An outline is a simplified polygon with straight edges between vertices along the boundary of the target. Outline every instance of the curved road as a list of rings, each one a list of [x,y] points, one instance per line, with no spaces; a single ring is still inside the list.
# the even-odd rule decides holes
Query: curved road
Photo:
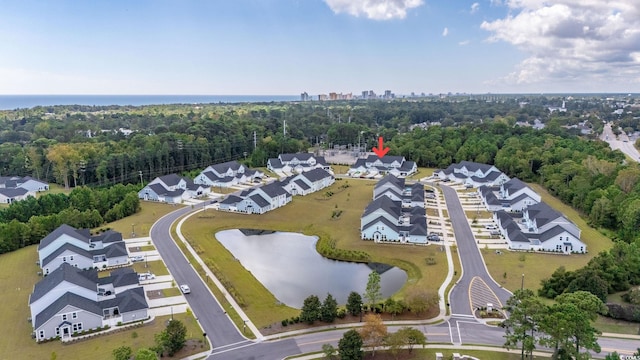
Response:
[[[481,254],[476,243],[470,226],[459,199],[456,191],[452,188],[445,185],[441,185],[456,240],[458,252],[463,271],[462,277],[453,288],[450,294],[450,307],[452,316],[462,315],[462,317],[468,317],[473,315],[470,292],[472,281],[475,277],[481,279],[502,304],[504,306],[506,302],[512,295],[509,291],[498,285],[488,273]]]
[[[213,348],[208,360],[279,360],[289,356],[320,351],[323,344],[328,343],[335,346],[347,328],[292,336],[285,339],[261,342],[248,340],[244,338],[175,243],[170,234],[171,225],[177,219],[193,210],[189,207],[184,207],[164,216],[153,225],[150,232],[153,242],[177,284],[188,283],[191,288],[191,293],[184,296],[207,336]],[[463,278],[453,289],[450,296],[451,302],[452,317],[445,322],[437,325],[423,325],[413,326],[426,334],[430,342],[459,344],[484,344],[501,347],[504,342],[504,329],[485,326],[471,317],[468,292],[470,281],[473,276],[481,276],[502,301],[511,295],[492,281],[487,272],[456,193],[452,188],[442,186],[458,243],[458,249],[464,270]],[[604,351],[632,354],[637,346],[638,340],[603,338],[598,340]],[[397,331],[401,326],[389,326],[389,332]]]

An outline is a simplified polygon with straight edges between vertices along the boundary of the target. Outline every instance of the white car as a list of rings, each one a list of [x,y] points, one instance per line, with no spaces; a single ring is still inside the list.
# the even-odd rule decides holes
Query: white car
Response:
[[[183,294],[189,294],[190,292],[190,287],[188,285],[184,284],[183,284],[179,286],[181,287],[180,288]]]
[[[155,279],[155,275],[152,273],[149,272],[145,273],[138,273],[139,281],[150,280]]]
[[[133,256],[129,259],[131,259],[131,262],[139,262],[144,261],[144,256],[140,255],[135,255],[137,256]]]

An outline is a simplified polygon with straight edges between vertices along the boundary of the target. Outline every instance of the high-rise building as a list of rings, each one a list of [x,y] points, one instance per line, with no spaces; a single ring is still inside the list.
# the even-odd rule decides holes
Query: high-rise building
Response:
[[[302,94],[301,92],[301,101],[309,101],[310,99],[310,98],[307,92],[303,92]]]

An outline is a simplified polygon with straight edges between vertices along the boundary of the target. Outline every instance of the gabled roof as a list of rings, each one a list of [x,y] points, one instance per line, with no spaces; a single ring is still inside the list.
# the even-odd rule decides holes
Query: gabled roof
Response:
[[[213,181],[217,181],[220,179],[216,174],[211,171],[207,171],[202,173],[202,175],[206,177],[210,180]]]
[[[179,184],[181,179],[183,179],[181,177],[174,173],[175,174],[170,174],[159,177],[157,178],[160,180],[165,184],[168,186],[175,186]]]
[[[283,165],[279,158],[270,158],[268,161],[272,168],[277,169],[283,168]]]
[[[359,158],[361,159],[357,159],[355,163],[351,166],[351,169],[356,169],[360,167],[366,167],[366,165],[367,159],[365,159]]]
[[[230,161],[222,163],[209,166],[216,171],[221,174],[226,172],[230,169],[235,172],[235,171],[239,170],[242,165],[236,161]]]
[[[103,232],[92,237],[92,241],[101,241],[106,244],[107,243],[111,243],[120,241],[124,241],[121,233],[113,230],[108,230]]]
[[[30,304],[36,301],[60,284],[65,281],[93,291],[97,291],[97,272],[95,269],[85,270],[78,269],[67,263],[63,263],[60,267],[52,272],[41,280],[34,286],[34,290],[30,298]]]
[[[45,265],[49,264],[52,260],[56,258],[64,252],[68,250],[72,252],[76,255],[85,257],[93,260],[93,256],[91,252],[88,251],[69,243],[65,243],[48,256],[44,258],[41,265],[44,267]]]
[[[560,225],[557,225],[546,231],[540,234],[536,234],[538,239],[542,242],[544,242],[551,239],[556,236],[564,232],[566,232],[570,233],[570,231],[569,231]]]
[[[458,164],[457,168],[461,169],[462,167],[466,167],[467,170],[474,172],[478,170],[480,170],[484,173],[485,173],[490,170],[493,165],[491,165],[479,163],[467,161],[462,161]]]
[[[380,192],[376,198],[383,196],[390,197],[391,194],[396,196],[397,198],[401,199],[403,198],[402,194],[397,191],[397,189],[393,188],[387,188]]]
[[[288,154],[281,154],[279,155],[279,159],[283,162],[288,162],[296,158],[301,161],[307,161],[313,157],[314,157],[314,154],[310,153],[294,153],[296,154],[290,153],[286,153]]]
[[[386,155],[381,158],[380,158],[376,155],[369,155],[366,160],[366,162],[371,163],[375,162],[375,161],[379,160],[384,164],[390,164],[394,162],[395,161],[399,163],[400,164],[402,164],[404,160],[404,156],[396,156]]]
[[[305,177],[310,181],[313,183],[314,182],[319,181],[326,178],[331,177],[331,174],[327,171],[321,168],[316,168],[309,171],[302,173],[301,175]]]
[[[388,174],[380,180],[374,185],[374,189],[376,189],[382,187],[383,185],[390,184],[399,189],[402,191],[405,185],[405,180],[403,179],[398,178],[392,174]]]
[[[128,255],[128,254],[125,243],[123,242],[118,242],[113,244],[102,249],[101,253],[104,253],[107,258],[113,258],[120,257]],[[93,252],[95,253],[99,250],[95,250]]]
[[[23,188],[17,187],[19,188],[0,188],[0,194],[4,195],[5,197],[12,198],[23,196],[28,193],[28,190]]]
[[[30,176],[25,176],[17,181],[20,185],[25,183],[28,181],[32,181],[40,183],[46,185],[48,185],[48,183],[34,178]]]
[[[226,198],[219,203],[224,204],[226,204],[231,205],[236,204],[244,199],[235,195],[228,195],[227,198]]]
[[[270,205],[270,203],[259,194],[255,194],[248,197],[252,200],[259,206],[262,208],[266,207]]]
[[[393,223],[383,216],[378,217],[366,224],[362,227],[362,231],[372,226],[376,223],[381,222],[391,229],[392,229],[397,232],[397,224]]]
[[[537,227],[541,227],[550,222],[561,217],[564,218],[564,216],[559,212],[552,208],[544,202],[541,202],[536,204],[528,206],[525,210],[528,214],[530,219],[535,219]],[[565,218],[567,222],[571,222],[569,220]]]
[[[416,164],[414,161],[404,161],[399,169],[399,170],[404,171],[409,171],[413,169]]]
[[[57,228],[42,239],[39,244],[38,251],[46,247],[61,236],[66,234],[67,235],[75,238],[89,244],[90,240],[89,234],[80,231],[66,224],[62,224]]]
[[[285,195],[289,193],[277,182],[273,182],[271,183],[260,187],[264,192],[265,193],[272,198],[274,198],[281,195]]]
[[[301,188],[301,189],[306,190],[310,189],[310,187],[307,183],[300,179],[298,179],[294,181],[295,184]]]
[[[149,308],[144,295],[144,291],[142,287],[136,287],[117,294],[115,298],[104,300],[99,303],[102,309],[105,309],[117,307],[121,314]]]
[[[510,191],[508,192],[513,193],[525,188],[528,188],[528,186],[518,178],[513,178],[503,184],[502,185],[505,191]]]
[[[109,283],[113,284],[115,288],[125,286],[134,285],[139,283],[138,275],[133,269],[129,268],[123,268],[112,271],[107,279],[109,279]]]
[[[69,292],[67,292],[38,314],[34,320],[34,328],[38,328],[48,321],[60,311],[69,305],[97,315],[102,317],[102,309],[97,302]]]
[[[155,184],[150,184],[146,186],[148,188],[158,195],[160,196],[165,195],[168,191],[168,189],[164,187],[165,186],[160,183],[153,183]]]
[[[401,214],[401,209],[400,202],[393,201],[393,200],[386,196],[380,196],[367,205],[363,214],[363,217],[380,209],[384,210],[391,215],[398,218]]]

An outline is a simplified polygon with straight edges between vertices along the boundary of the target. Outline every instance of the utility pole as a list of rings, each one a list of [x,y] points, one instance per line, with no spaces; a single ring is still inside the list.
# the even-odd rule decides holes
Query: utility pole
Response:
[[[141,185],[142,186],[144,186],[143,181],[143,175],[142,171],[139,170],[138,172],[140,177]]]
[[[256,131],[254,131],[253,133],[253,137],[254,151],[257,147],[257,142]]]
[[[283,137],[286,137],[286,120],[287,119],[283,120]]]

